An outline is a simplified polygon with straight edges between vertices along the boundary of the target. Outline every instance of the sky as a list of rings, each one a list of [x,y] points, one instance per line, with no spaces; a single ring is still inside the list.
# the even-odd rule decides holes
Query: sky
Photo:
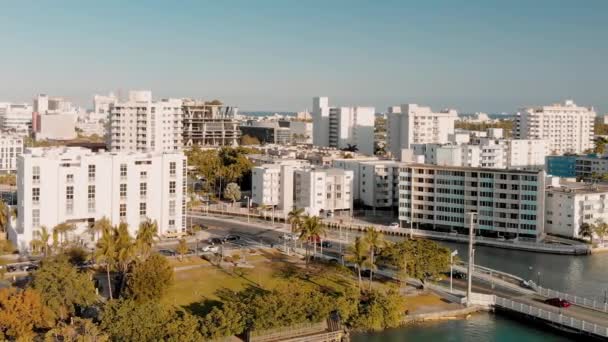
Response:
[[[571,1],[553,0],[526,1],[460,0],[391,1],[323,0],[138,1],[0,0],[0,101],[29,102],[37,92],[66,97],[83,106],[91,107],[93,94],[120,90],[124,95],[130,89],[150,89],[154,98],[179,97],[218,99],[246,110],[297,111],[312,107],[312,96],[329,96],[331,106],[357,105],[374,106],[379,113],[391,105],[415,103],[439,109],[449,107],[464,112],[512,113],[525,106],[548,104],[572,98],[580,105],[593,106],[602,114],[608,111],[608,0]]]

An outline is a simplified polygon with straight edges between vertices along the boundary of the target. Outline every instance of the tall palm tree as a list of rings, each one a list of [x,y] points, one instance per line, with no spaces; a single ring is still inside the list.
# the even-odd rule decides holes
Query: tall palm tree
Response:
[[[60,238],[61,245],[63,245],[67,243],[68,238],[68,234],[76,229],[76,226],[70,223],[65,222],[61,222],[53,228],[54,233],[56,231]]]
[[[376,230],[372,227],[368,227],[365,233],[364,238],[369,248],[370,257],[369,261],[370,271],[369,285],[371,290],[373,279],[373,272],[376,267],[375,262],[375,255],[384,244],[384,237],[381,231]]]
[[[88,231],[96,241],[99,239],[102,233],[111,231],[112,230],[112,226],[110,220],[106,217],[105,216],[100,219],[95,221],[93,225],[89,226]]]
[[[354,244],[348,247],[347,251],[346,260],[354,264],[357,270],[358,276],[358,280],[359,290],[361,290],[362,281],[361,274],[361,268],[368,264],[368,246],[365,240],[360,237],[356,237]]]
[[[94,253],[95,259],[99,262],[105,263],[110,300],[113,298],[112,293],[112,285],[111,281],[110,274],[111,269],[115,266],[117,259],[116,241],[115,240],[114,233],[111,231],[104,231],[101,236],[98,240],[96,245],[96,249]]]
[[[302,208],[298,208],[294,207],[288,214],[288,222],[291,226],[291,233],[295,233],[299,231],[299,228],[302,223],[302,219],[304,211],[304,209]],[[296,241],[294,238],[294,250],[296,246]]]
[[[9,218],[9,212],[8,207],[4,202],[0,200],[0,234],[5,235],[7,231],[7,229]]]
[[[114,229],[114,237],[117,255],[116,261],[118,268],[120,272],[123,277],[127,273],[129,265],[133,260],[135,253],[135,244],[133,243],[133,239],[130,235],[128,229],[128,224],[123,222],[119,224],[117,228]]]
[[[39,230],[35,231],[35,236],[38,241],[40,241],[40,245],[42,249],[43,254],[45,257],[48,256],[49,242],[50,237],[51,239],[51,235],[48,231],[47,227],[45,226],[41,226]]]
[[[312,240],[313,244],[313,256],[316,256],[316,251],[317,241],[319,241],[322,236],[326,236],[325,227],[321,220],[318,216],[310,216],[308,215],[304,217],[301,227],[301,231],[305,231],[309,242]]]
[[[158,238],[158,226],[156,221],[152,221],[148,219],[148,220],[141,222],[137,232],[136,239],[135,243],[138,251],[144,259],[147,259],[150,254],[155,238]]]

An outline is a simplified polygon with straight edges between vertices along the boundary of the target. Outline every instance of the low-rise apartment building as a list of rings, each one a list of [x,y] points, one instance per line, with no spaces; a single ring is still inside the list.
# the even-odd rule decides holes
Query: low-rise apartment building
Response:
[[[271,206],[283,211],[287,212],[293,209],[294,205],[294,170],[301,169],[307,167],[308,163],[298,160],[285,160],[270,164],[266,164],[252,168],[252,203],[258,206]]]
[[[296,170],[294,173],[294,206],[297,208],[303,208],[307,214],[320,216],[338,212],[352,212],[353,204],[352,188],[353,186],[353,171],[334,168],[308,168],[310,169]]]
[[[163,153],[149,153],[123,152],[117,153],[101,152],[95,153],[88,149],[76,147],[59,147],[55,148],[28,148],[18,159],[18,217],[15,228],[9,229],[9,238],[21,250],[27,250],[41,227],[45,226],[50,231],[57,225],[64,222],[76,225],[76,230],[68,234],[68,238],[90,246],[93,242],[93,237],[87,233],[87,228],[97,220],[106,217],[115,225],[124,222],[128,224],[131,235],[135,235],[141,222],[149,219],[158,222],[159,235],[185,231],[186,158],[181,152]]]
[[[545,171],[502,170],[498,169],[427,165],[429,164],[406,164],[401,168],[399,177],[399,219],[402,227],[409,227],[411,223],[415,228],[439,230],[448,232],[455,231],[468,234],[469,225],[466,214],[470,212],[477,212],[476,230],[479,234],[487,236],[524,237],[539,239],[543,237],[545,182]]]
[[[17,158],[22,154],[24,146],[24,140],[22,136],[15,134],[8,134],[4,132],[0,132],[0,173],[13,173],[17,171]]]

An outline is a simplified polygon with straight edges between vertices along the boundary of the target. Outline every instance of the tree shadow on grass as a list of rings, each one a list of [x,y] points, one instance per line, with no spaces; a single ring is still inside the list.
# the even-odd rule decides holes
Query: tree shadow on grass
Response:
[[[206,298],[199,302],[194,302],[184,306],[182,306],[186,311],[194,315],[203,317],[211,311],[213,307],[220,306],[223,302],[216,300]]]

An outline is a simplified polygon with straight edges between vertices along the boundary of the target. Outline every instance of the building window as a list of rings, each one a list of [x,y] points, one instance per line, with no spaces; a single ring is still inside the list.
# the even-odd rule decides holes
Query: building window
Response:
[[[40,181],[40,167],[38,166],[34,166],[32,170],[32,178],[33,184],[38,184]]]
[[[67,174],[66,177],[66,183],[73,183],[74,181],[74,175],[72,174]]]
[[[66,214],[71,214],[73,213],[74,193],[74,187],[72,186],[67,186],[66,189]]]
[[[120,184],[120,199],[126,199],[127,195],[127,184]]]
[[[88,188],[88,212],[91,213],[95,211],[95,186],[93,185],[89,185]]]
[[[95,179],[96,170],[96,166],[94,165],[88,165],[88,177],[89,181],[94,181]]]
[[[40,198],[40,188],[32,188],[32,200],[33,204],[39,204]]]
[[[40,210],[38,209],[33,209],[32,212],[32,226],[35,228],[40,226]]]
[[[176,220],[173,219],[169,220],[169,228],[175,228],[175,221]]]
[[[147,172],[145,171],[141,171],[140,174],[140,179],[144,180],[147,179]]]
[[[124,222],[126,219],[126,211],[127,209],[126,204],[122,203],[124,204],[120,204],[119,209],[119,215],[121,222]]]
[[[170,200],[169,205],[169,216],[175,216],[176,212],[176,204],[175,200]]]
[[[171,196],[174,196],[176,192],[176,182],[174,181],[170,181],[169,184],[169,192]]]
[[[146,217],[146,204],[147,203],[143,202],[139,204],[139,213],[140,217]]]
[[[147,195],[147,183],[140,183],[140,197],[145,198]]]
[[[175,176],[176,174],[176,162],[170,162],[169,166],[170,172],[170,176]]]
[[[127,165],[125,164],[121,164],[120,167],[120,176],[123,180],[127,178]]]

